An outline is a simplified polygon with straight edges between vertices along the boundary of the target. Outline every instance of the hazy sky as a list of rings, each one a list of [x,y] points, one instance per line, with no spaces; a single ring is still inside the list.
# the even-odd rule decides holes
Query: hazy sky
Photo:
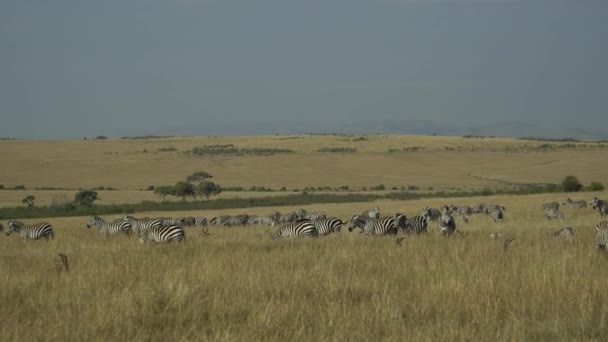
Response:
[[[404,118],[468,124],[513,121],[606,129],[608,122],[608,0],[298,0],[139,0],[67,1],[2,0],[0,10],[0,137],[80,137],[101,134],[116,136],[161,131],[165,128],[231,121],[246,122],[300,122],[306,118],[326,123]]]

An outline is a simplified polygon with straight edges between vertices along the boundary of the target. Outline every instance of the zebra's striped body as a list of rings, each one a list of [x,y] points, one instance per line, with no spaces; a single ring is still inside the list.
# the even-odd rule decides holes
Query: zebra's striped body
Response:
[[[405,226],[403,229],[404,233],[413,233],[420,234],[424,232],[427,232],[427,225],[428,219],[426,215],[418,215],[411,218],[405,220]]]
[[[500,211],[505,212],[506,210],[506,208],[504,206],[494,203],[490,204],[485,204],[484,207],[483,212],[487,214],[493,211]]]
[[[476,203],[471,209],[471,213],[474,214],[484,213],[485,208],[486,204],[482,203]]]
[[[273,234],[272,239],[292,237],[317,237],[318,233],[314,225],[311,221],[300,221],[302,222],[289,223],[280,228]]]
[[[143,231],[140,237],[140,242],[144,243],[147,241],[151,241],[157,243],[169,243],[173,241],[181,242],[185,240],[185,233],[181,225],[167,225],[169,226],[153,227],[147,230]]]
[[[365,222],[365,226],[363,228],[363,233],[366,235],[390,235],[397,234],[397,229],[395,223],[395,217],[384,217],[380,218],[370,218]]]
[[[211,219],[209,222],[210,225],[222,225],[231,217],[227,215],[221,215],[223,216],[218,216]]]
[[[553,238],[557,240],[558,241],[567,240],[571,239],[574,235],[573,229],[570,227],[566,227],[557,231],[552,234]]]
[[[274,226],[275,222],[273,218],[269,216],[250,216],[248,222],[248,224],[255,225],[263,225]]]
[[[488,212],[486,208],[485,210],[486,214],[490,216],[493,220],[495,222],[502,222],[504,218],[504,214],[502,209],[496,208],[496,209],[489,211]]]
[[[17,233],[25,241],[30,240],[37,240],[43,237],[48,241],[49,239],[54,237],[54,233],[52,227],[49,223],[45,222],[40,223],[31,225],[27,225],[19,221],[8,221],[8,229],[5,235],[9,236],[13,232]]]
[[[598,223],[595,228],[596,228],[596,230],[604,229],[608,229],[608,221],[602,221]]]
[[[246,214],[239,214],[241,215],[232,216],[227,219],[223,224],[225,226],[237,226],[241,225],[242,226],[246,226],[250,217]]]
[[[598,209],[599,212],[602,219],[608,216],[608,201],[602,200],[598,199],[600,198],[595,197],[592,201],[592,208],[594,209]]]
[[[327,218],[325,219],[320,219],[311,221],[317,230],[318,234],[323,236],[328,235],[333,232],[340,233],[343,222],[339,219],[335,218]]]
[[[472,212],[472,210],[470,206],[466,205],[458,206],[450,205],[449,209],[450,213],[450,214],[455,213],[459,215],[470,215]]]
[[[566,206],[570,206],[574,208],[586,208],[587,206],[587,202],[584,200],[579,200],[575,201],[573,200],[569,197],[567,197],[562,203],[562,205]]]
[[[608,221],[601,221],[596,227],[596,244],[599,249],[604,250],[608,250]]]
[[[97,216],[92,216],[87,224],[87,228],[91,228],[93,226],[97,226],[98,230],[102,233],[109,235],[115,235],[121,233],[123,233],[129,236],[132,230],[131,222],[125,220],[115,223],[108,223],[104,221],[101,217]]]
[[[195,217],[195,226],[206,226],[208,225],[208,221],[207,218],[203,217]]]
[[[162,224],[163,226],[178,225],[183,227],[185,224],[186,219],[184,217],[181,217],[177,218],[163,218],[163,222]]]
[[[321,219],[325,219],[326,217],[326,213],[322,211],[308,212],[307,211],[303,209],[299,209],[296,213],[298,217],[298,219],[303,220],[312,220],[310,221]]]
[[[159,227],[163,225],[163,220],[165,220],[161,218],[145,219],[138,219],[132,216],[125,216],[122,220],[128,221],[131,225],[131,230],[133,234],[140,235],[142,231],[149,229],[153,227]]]
[[[560,204],[559,203],[554,201],[554,202],[543,203],[542,207],[544,210],[549,209],[559,209]]]
[[[421,210],[420,215],[422,216],[427,215],[429,220],[435,221],[439,220],[441,216],[441,211],[438,209],[430,207],[427,206]]]
[[[441,212],[439,223],[439,227],[440,233],[444,236],[449,236],[453,234],[455,232],[456,228],[456,223],[454,217],[450,215],[448,207],[444,206],[442,211]]]
[[[548,220],[560,219],[562,220],[564,219],[564,215],[559,211],[559,209],[552,208],[548,208],[544,210],[545,216],[546,216]]]

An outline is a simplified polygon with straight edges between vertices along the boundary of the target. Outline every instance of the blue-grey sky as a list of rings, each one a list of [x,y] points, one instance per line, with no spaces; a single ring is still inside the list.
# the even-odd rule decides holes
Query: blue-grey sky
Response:
[[[142,0],[64,1],[5,0],[0,2],[0,137],[72,138],[102,134],[113,136],[144,134],[182,127],[203,127],[229,123],[280,122],[287,125],[311,121],[329,125],[370,120],[423,120],[468,126],[510,122],[604,130],[608,123],[608,0],[299,0]]]

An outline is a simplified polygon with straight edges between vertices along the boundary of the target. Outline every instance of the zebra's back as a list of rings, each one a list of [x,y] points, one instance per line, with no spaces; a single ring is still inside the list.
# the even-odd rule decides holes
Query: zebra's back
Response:
[[[151,241],[157,243],[169,243],[173,241],[181,242],[185,240],[185,231],[181,225],[166,225],[168,226],[153,227],[148,230],[144,232],[140,238],[140,242],[143,243],[146,241]]]
[[[565,227],[557,231],[552,234],[554,238],[558,241],[567,240],[571,239],[574,235],[574,230],[570,227]]]
[[[314,237],[318,235],[317,231],[314,225],[311,221],[299,221],[301,222],[289,223],[282,227],[278,229],[272,237],[273,241],[278,238],[295,237]]]

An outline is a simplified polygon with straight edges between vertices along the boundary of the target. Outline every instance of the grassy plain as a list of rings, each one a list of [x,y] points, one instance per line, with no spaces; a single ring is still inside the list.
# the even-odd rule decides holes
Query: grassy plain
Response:
[[[272,241],[270,235],[274,229],[263,226],[243,228],[210,228],[211,236],[201,237],[199,228],[188,228],[186,244],[164,246],[140,245],[136,238],[118,237],[106,239],[94,230],[85,228],[87,217],[58,218],[49,220],[56,228],[56,238],[50,242],[38,241],[23,242],[16,236],[0,237],[0,297],[2,302],[0,334],[3,340],[270,340],[340,340],[358,341],[381,340],[540,340],[555,341],[588,340],[605,341],[608,337],[608,293],[606,289],[608,254],[597,251],[593,244],[593,228],[600,216],[590,209],[564,209],[565,222],[545,221],[539,206],[546,201],[561,199],[557,194],[449,199],[453,203],[498,202],[507,206],[506,221],[497,225],[486,216],[472,216],[468,225],[458,219],[458,229],[465,234],[447,240],[438,235],[433,223],[427,236],[407,237],[398,247],[395,237],[381,238],[366,237],[344,229],[340,234],[316,239]],[[411,201],[382,201],[375,203],[310,205],[307,210],[322,209],[343,219],[377,204],[385,214],[403,212],[412,215],[425,205],[438,206],[446,202],[440,199]],[[204,212],[140,213],[147,216],[205,215],[234,214],[245,211],[252,214],[265,214],[277,209],[284,211],[296,208],[283,207]],[[550,233],[566,225],[573,226],[576,235],[571,242],[558,242],[550,239]],[[69,256],[70,273],[56,272],[54,259],[60,251]],[[497,231],[516,239],[505,252],[502,241],[489,240],[488,233]]]
[[[241,228],[210,228],[211,236],[202,237],[198,228],[187,229],[187,242],[181,245],[140,245],[135,237],[104,238],[94,230],[85,228],[87,217],[49,218],[56,230],[55,240],[22,242],[18,236],[0,236],[0,340],[205,340],[224,341],[275,340],[398,341],[489,340],[604,341],[608,339],[608,253],[600,253],[594,246],[594,227],[600,215],[590,209],[564,209],[565,222],[546,221],[539,206],[544,202],[564,199],[566,193],[520,196],[502,196],[306,205],[306,210],[323,210],[344,220],[377,204],[386,215],[400,212],[412,216],[425,206],[497,202],[508,206],[504,223],[495,225],[488,216],[471,216],[469,225],[458,219],[458,230],[464,233],[447,240],[437,235],[435,223],[427,236],[407,237],[398,247],[396,237],[374,238],[346,231],[326,238],[276,241],[269,239],[275,228],[260,226]],[[36,187],[67,188],[110,186],[117,191],[99,191],[103,203],[128,203],[154,199],[152,193],[138,190],[151,185],[173,184],[196,171],[208,171],[223,186],[294,188],[349,185],[354,190],[383,183],[387,188],[414,185],[424,190],[499,188],[514,183],[558,183],[568,174],[576,175],[584,184],[599,180],[608,186],[608,176],[605,172],[608,149],[592,142],[545,150],[540,147],[547,143],[508,139],[468,139],[453,137],[368,136],[364,137],[329,136],[202,137],[135,140],[39,141],[0,141],[0,183],[9,188],[23,183],[29,190],[0,190],[0,206],[16,206],[26,194],[36,194],[39,206],[64,197],[71,199],[75,190],[30,190]],[[219,156],[199,157],[184,153],[196,146],[231,143],[240,148],[289,148],[296,152],[271,156]],[[198,212],[146,212],[138,216],[220,215],[241,213],[260,214],[296,209],[292,207],[264,207]],[[576,231],[572,242],[552,241],[550,233],[568,224]],[[57,253],[65,253],[70,259],[70,273],[55,271]],[[505,252],[502,241],[488,239],[488,233],[497,231],[516,239]],[[356,147],[358,152],[338,154],[315,152],[322,147]],[[274,193],[225,193],[220,196],[266,196]],[[571,195],[575,199],[607,196],[603,192]]]

